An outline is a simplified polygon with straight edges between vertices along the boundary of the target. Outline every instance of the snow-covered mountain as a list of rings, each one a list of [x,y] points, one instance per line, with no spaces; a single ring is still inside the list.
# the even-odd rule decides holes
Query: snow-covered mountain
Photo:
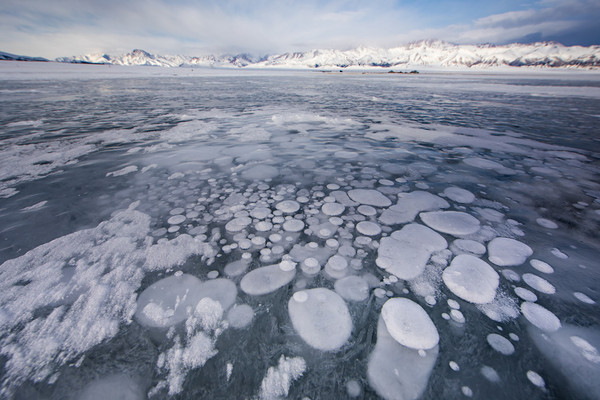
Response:
[[[47,59],[40,57],[34,57],[19,55],[3,52],[0,51],[0,60],[5,61],[32,61],[43,62],[48,61]]]
[[[386,68],[423,66],[446,67],[540,66],[547,67],[573,67],[596,68],[600,67],[600,46],[565,46],[557,43],[545,42],[530,44],[513,44],[497,46],[488,44],[480,45],[457,45],[441,41],[420,41],[401,46],[387,49],[364,47],[344,51],[338,50],[315,50],[272,55],[258,59],[245,54],[216,56],[210,55],[197,57],[156,55],[137,49],[129,53],[114,57],[104,54],[97,54],[75,57],[65,57],[56,60],[61,62],[88,63],[100,63],[122,65],[141,65],[171,67],[199,66],[212,67],[298,68],[336,68],[357,67],[361,68],[380,67]]]

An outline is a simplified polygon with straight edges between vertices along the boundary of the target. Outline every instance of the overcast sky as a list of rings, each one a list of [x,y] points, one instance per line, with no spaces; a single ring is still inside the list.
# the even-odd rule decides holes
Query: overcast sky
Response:
[[[51,58],[100,52],[119,54],[139,48],[155,53],[193,55],[247,52],[258,55],[322,48],[346,49],[359,46],[391,47],[422,39],[440,39],[456,43],[487,43],[502,44],[516,42],[556,41],[569,45],[583,45],[600,44],[600,0],[505,0],[499,1],[473,0],[409,0],[403,1],[381,0],[360,1],[346,0],[27,0],[1,0],[0,5],[0,51]]]

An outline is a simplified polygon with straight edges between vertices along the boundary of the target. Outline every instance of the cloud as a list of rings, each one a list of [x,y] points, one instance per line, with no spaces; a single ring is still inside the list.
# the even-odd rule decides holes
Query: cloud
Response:
[[[426,9],[405,2],[401,3],[391,0],[374,0],[367,2],[356,0],[255,0],[251,2],[243,0],[129,0],[56,0],[50,1],[28,0],[3,0],[0,5],[0,49],[8,52],[49,57],[82,54],[98,51],[116,54],[138,48],[157,53],[197,55],[209,53],[224,53],[250,52],[258,55],[263,54],[317,48],[349,48],[363,45],[389,47],[413,40],[435,38],[464,43],[492,42],[500,43],[535,37],[543,39],[558,40],[563,37],[583,36],[598,42],[598,37],[591,39],[598,30],[596,22],[600,16],[600,6],[590,0],[571,0],[545,1],[532,9],[514,10],[487,16],[468,23],[435,26],[435,3]],[[442,3],[454,4],[455,0],[438,0]]]

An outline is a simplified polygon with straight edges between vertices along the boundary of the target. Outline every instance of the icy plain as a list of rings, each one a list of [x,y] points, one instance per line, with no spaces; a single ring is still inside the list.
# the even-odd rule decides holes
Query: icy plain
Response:
[[[344,399],[509,399],[598,398],[600,375],[600,241],[600,75],[583,71],[531,74],[425,73],[417,75],[264,71],[183,70],[0,62],[0,398],[33,399],[171,398]]]

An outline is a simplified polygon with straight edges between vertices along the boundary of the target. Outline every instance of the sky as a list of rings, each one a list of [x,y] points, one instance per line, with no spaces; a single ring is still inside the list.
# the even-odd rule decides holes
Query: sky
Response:
[[[591,45],[600,43],[600,0],[594,0],[394,0],[180,0],[1,0],[0,5],[0,51],[17,54],[52,58],[101,52],[116,55],[140,48],[152,53],[189,55],[249,53],[257,56],[321,48],[349,49],[361,46],[392,47],[418,40],[437,39],[459,44],[503,44],[517,42],[555,41],[567,45]]]

